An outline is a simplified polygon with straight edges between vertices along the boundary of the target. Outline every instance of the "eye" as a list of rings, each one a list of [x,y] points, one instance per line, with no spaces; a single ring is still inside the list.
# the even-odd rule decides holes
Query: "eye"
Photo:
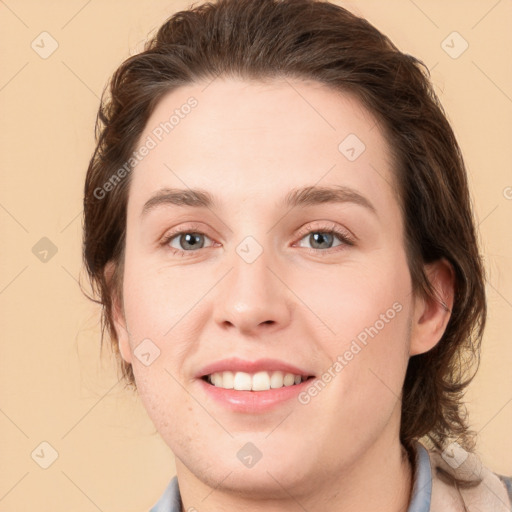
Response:
[[[306,234],[300,239],[299,243],[305,240],[311,245],[305,248],[316,253],[324,253],[328,250],[339,246],[354,245],[354,239],[348,232],[343,230],[332,224],[328,226],[320,226],[314,229],[310,229],[300,234]],[[340,243],[334,246],[333,244],[337,238]],[[302,243],[300,246],[303,247]]]
[[[189,229],[185,229],[180,231],[175,231],[165,236],[161,242],[161,246],[168,246],[174,254],[186,255],[185,253],[195,252],[200,249],[205,248],[205,240],[211,240],[204,233]]]
[[[346,246],[354,246],[354,237],[347,231],[340,228],[334,224],[331,224],[303,230],[299,234],[301,237],[298,245],[315,254],[330,254],[334,251],[328,251],[342,245],[341,250]],[[207,235],[193,227],[186,229],[178,230],[165,235],[161,242],[161,245],[167,247],[176,255],[184,256],[188,253],[192,253],[196,252],[200,249],[210,247],[214,244],[205,245],[205,240],[212,242]],[[305,239],[310,245],[310,247],[304,247],[301,242]],[[337,238],[339,242],[337,245],[332,245]]]

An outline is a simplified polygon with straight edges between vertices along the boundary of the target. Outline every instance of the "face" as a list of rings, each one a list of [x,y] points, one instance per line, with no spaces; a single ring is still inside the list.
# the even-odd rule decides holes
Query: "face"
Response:
[[[139,393],[151,419],[176,456],[178,471],[189,472],[206,484],[249,493],[278,488],[276,481],[287,490],[311,488],[332,475],[345,474],[378,447],[398,443],[401,389],[411,348],[411,324],[416,308],[403,242],[403,227],[390,154],[380,127],[356,99],[316,83],[276,81],[268,84],[216,79],[213,83],[185,86],[168,94],[159,103],[148,122],[136,151],[145,154],[132,172],[128,204],[122,311],[116,319],[122,357],[132,364]],[[203,375],[231,369],[237,386],[278,386],[265,390],[226,390],[206,382]],[[278,370],[311,378],[299,384],[281,387]],[[193,201],[191,189],[210,194],[212,202],[207,205],[204,194]],[[183,189],[190,197],[169,194],[170,189]],[[315,191],[308,187],[329,188],[337,192]],[[233,379],[221,373],[225,386]]]

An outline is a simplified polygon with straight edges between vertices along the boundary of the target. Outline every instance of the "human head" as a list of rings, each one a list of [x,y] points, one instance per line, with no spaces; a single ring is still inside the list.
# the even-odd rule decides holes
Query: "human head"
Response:
[[[249,81],[267,83],[280,78],[312,81],[354,97],[376,120],[385,136],[394,165],[397,200],[403,216],[405,249],[414,293],[425,298],[436,296],[424,266],[443,259],[450,263],[455,277],[455,295],[448,324],[441,339],[430,351],[410,357],[402,395],[401,441],[407,446],[415,439],[427,435],[435,445],[442,446],[449,437],[459,437],[464,444],[467,432],[461,396],[471,377],[466,371],[472,359],[476,362],[485,319],[483,272],[476,241],[464,164],[459,148],[422,64],[413,57],[400,52],[389,40],[366,21],[333,4],[306,0],[223,0],[172,16],[147,44],[145,51],[126,60],[112,77],[109,96],[103,100],[98,116],[98,143],[88,169],[84,201],[84,257],[87,269],[103,306],[104,326],[108,329],[114,350],[118,351],[117,333],[113,317],[114,298],[122,302],[127,207],[132,175],[129,171],[106,194],[104,186],[131,157],[152,114],[159,103],[170,91],[222,77],[236,77]],[[131,366],[120,358],[122,371],[128,381],[135,382]],[[110,261],[114,273],[105,272]]]

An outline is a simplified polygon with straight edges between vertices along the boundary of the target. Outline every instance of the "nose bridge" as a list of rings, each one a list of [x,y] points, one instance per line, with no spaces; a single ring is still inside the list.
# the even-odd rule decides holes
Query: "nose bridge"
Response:
[[[222,292],[216,304],[216,319],[219,324],[229,324],[241,330],[250,331],[258,328],[258,326],[272,324],[280,327],[289,320],[289,299],[286,288],[276,274],[279,274],[277,259],[272,253],[272,244],[268,243],[264,245],[252,236],[247,236],[235,247],[230,262],[231,270],[222,286]]]

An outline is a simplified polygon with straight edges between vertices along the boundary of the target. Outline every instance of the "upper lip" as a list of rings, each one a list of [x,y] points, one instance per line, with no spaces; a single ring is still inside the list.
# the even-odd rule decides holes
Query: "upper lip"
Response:
[[[255,373],[259,371],[281,371],[285,373],[290,373],[303,376],[314,376],[311,372],[288,363],[276,359],[264,358],[253,361],[246,360],[236,357],[220,360],[207,365],[200,369],[195,377],[200,378],[217,372],[230,371],[240,371],[248,373]]]

